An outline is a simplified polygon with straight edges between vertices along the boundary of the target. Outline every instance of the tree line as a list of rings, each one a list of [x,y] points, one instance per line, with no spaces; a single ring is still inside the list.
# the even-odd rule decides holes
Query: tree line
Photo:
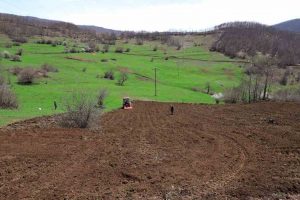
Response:
[[[269,26],[266,26],[258,23],[246,22],[234,22],[232,23],[228,23],[217,26],[215,30],[219,32],[220,36],[216,42],[211,46],[211,51],[217,51],[222,53],[233,58],[236,57],[244,58],[251,57],[255,56],[257,52],[261,52],[262,54],[269,55],[274,58],[278,59],[278,66],[284,66],[295,65],[300,63],[300,34],[285,31],[281,31]]]

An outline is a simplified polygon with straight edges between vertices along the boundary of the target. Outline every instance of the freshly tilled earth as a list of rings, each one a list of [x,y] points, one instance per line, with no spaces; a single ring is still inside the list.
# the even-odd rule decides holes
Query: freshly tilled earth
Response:
[[[185,104],[173,104],[175,111],[174,115],[170,115],[170,104],[153,102],[135,102],[133,110],[119,110],[103,115],[99,122],[102,128],[97,131],[82,129],[64,129],[56,125],[55,117],[38,118],[17,123],[0,129],[0,199],[227,199],[300,199],[300,103],[277,103],[271,102],[246,105],[220,105],[216,106]]]

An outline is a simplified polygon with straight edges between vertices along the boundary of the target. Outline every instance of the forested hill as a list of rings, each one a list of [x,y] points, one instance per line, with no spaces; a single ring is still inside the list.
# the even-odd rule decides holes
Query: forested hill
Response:
[[[84,28],[71,23],[64,22],[52,20],[43,19],[32,17],[24,16],[20,16],[0,13],[0,33],[5,34],[14,39],[22,37],[39,36],[46,36],[55,37],[59,36],[68,37],[76,39],[80,39],[84,41],[87,41],[91,39],[98,39],[99,29],[98,31],[88,28]],[[102,28],[103,32],[107,33],[112,31]]]
[[[291,20],[277,24],[272,27],[274,27],[280,30],[290,31],[292,32],[299,33],[300,35],[300,19],[294,19],[292,20]]]
[[[274,57],[278,58],[278,64],[282,66],[293,65],[300,63],[300,36],[299,34],[286,31],[281,31],[271,27],[256,23],[246,22],[234,22],[220,25],[215,28],[220,35],[216,41],[211,48],[212,51],[216,51],[221,52],[228,56],[233,57],[237,57],[244,58],[248,56],[254,56],[258,52],[265,54],[269,54]]]

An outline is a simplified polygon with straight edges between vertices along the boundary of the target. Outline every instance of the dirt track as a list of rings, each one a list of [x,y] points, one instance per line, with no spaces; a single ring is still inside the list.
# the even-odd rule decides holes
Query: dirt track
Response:
[[[184,104],[175,104],[175,116],[169,115],[169,104],[148,102],[136,102],[134,110],[128,111],[120,110],[104,115],[101,121],[102,131],[97,133],[76,129],[64,129],[56,127],[50,119],[36,119],[14,125],[0,130],[0,199],[118,199],[226,199],[243,199],[268,197],[272,199],[285,198],[300,199],[300,104],[292,103],[262,103],[250,105],[237,105],[215,106]]]

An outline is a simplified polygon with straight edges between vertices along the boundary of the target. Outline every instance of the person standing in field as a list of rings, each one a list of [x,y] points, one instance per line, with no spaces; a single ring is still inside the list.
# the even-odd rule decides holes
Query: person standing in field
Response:
[[[174,115],[174,106],[172,104],[170,108],[171,114],[172,115]]]
[[[57,108],[57,104],[55,100],[54,102],[54,108],[56,111]]]

